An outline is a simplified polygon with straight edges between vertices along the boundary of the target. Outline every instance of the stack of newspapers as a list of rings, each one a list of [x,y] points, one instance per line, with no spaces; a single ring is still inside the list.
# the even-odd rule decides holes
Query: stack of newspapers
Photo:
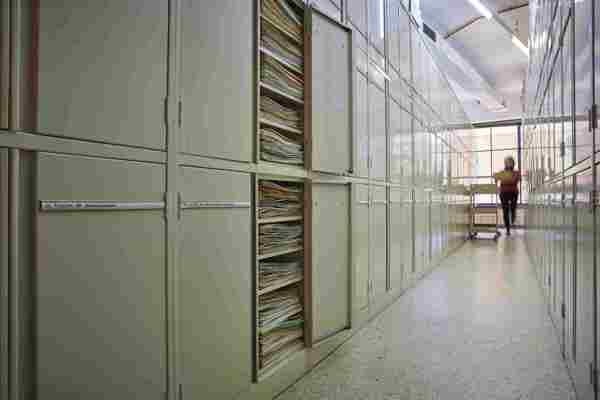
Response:
[[[289,4],[287,0],[262,0],[261,10],[264,20],[268,21],[270,24],[284,32],[290,37],[295,39],[298,43],[302,43],[303,39],[303,22],[302,18],[294,8],[294,7]]]
[[[302,71],[303,63],[303,50],[300,44],[290,39],[270,24],[262,24],[261,29],[261,45],[264,50],[273,54],[298,71]]]
[[[300,185],[293,183],[276,182],[264,180],[260,182],[259,199],[259,208],[258,213],[260,219],[268,218],[298,216],[302,216],[303,195],[303,191]]]
[[[270,97],[263,94],[260,98],[260,104],[261,118],[295,130],[302,130],[303,126],[303,114],[300,110],[286,106]]]
[[[292,140],[286,135],[274,128],[263,126],[260,131],[261,159],[265,161],[296,165],[302,165],[304,161],[304,154],[303,145]]]
[[[296,257],[296,259],[286,260],[285,258],[278,261],[264,261],[259,263],[259,290],[267,290],[270,288],[280,287],[287,283],[301,280],[303,276],[302,260]]]
[[[283,251],[292,250],[302,246],[303,240],[303,227],[301,223],[272,223],[259,226],[259,253],[262,254],[274,253]]]
[[[268,55],[264,55],[261,59],[261,80],[266,84],[271,86],[285,94],[294,98],[302,99],[304,94],[304,81],[301,75],[287,68],[276,60],[276,59]]]

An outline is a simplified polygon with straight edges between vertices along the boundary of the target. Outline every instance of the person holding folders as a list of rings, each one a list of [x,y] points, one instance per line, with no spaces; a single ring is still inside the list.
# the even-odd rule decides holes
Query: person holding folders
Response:
[[[519,183],[521,180],[521,175],[519,171],[515,169],[515,159],[511,156],[507,156],[504,160],[505,169],[493,175],[497,184],[500,181],[500,198],[503,210],[504,221],[508,237],[510,235],[510,229],[516,218],[516,211],[519,192]]]

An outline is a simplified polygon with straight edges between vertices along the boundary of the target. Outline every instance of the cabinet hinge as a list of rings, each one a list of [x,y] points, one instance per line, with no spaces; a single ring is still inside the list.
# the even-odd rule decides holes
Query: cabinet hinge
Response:
[[[590,108],[588,112],[589,121],[589,131],[592,132],[593,130],[598,128],[598,120],[597,105],[593,104]]]
[[[180,192],[178,192],[177,195],[177,219],[180,220],[181,220],[182,208],[182,197]]]
[[[180,127],[181,129],[182,123],[182,113],[183,111],[182,102],[180,99],[178,102],[178,127]]]
[[[561,306],[561,315],[564,320],[566,317],[566,308],[565,303],[562,303]]]
[[[598,391],[598,370],[595,368],[593,363],[590,363],[590,382],[593,387],[595,393],[599,392]]]
[[[560,157],[563,158],[565,157],[565,151],[566,153],[565,147],[565,143],[563,140],[560,145]]]

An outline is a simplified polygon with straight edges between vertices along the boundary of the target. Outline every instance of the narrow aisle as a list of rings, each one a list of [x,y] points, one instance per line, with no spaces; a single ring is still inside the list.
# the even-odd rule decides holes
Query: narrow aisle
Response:
[[[559,351],[558,341],[539,288],[531,270],[522,237],[503,238],[497,243],[481,240],[468,243],[450,257],[428,277],[404,296],[304,378],[278,398],[283,400],[390,399],[457,400],[472,399],[481,400],[504,399],[561,400],[574,399],[574,392]]]

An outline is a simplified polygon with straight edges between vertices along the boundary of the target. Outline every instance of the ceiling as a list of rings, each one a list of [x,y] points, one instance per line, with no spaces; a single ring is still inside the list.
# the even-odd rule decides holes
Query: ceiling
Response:
[[[522,113],[522,104],[521,97],[528,64],[528,57],[512,43],[510,34],[496,21],[483,18],[468,0],[420,0],[421,15],[423,22],[434,29],[438,34],[438,45],[442,48],[447,45],[468,65],[459,78],[456,65],[442,65],[443,70],[448,71],[448,77],[463,105],[467,114],[473,122],[477,122],[520,118]],[[528,2],[523,0],[481,0],[489,9],[497,13],[503,21],[526,46],[529,27],[529,17]],[[493,111],[487,98],[493,98],[507,106],[503,112]],[[469,82],[465,82],[465,76],[474,76],[473,71],[480,76]],[[449,59],[442,57],[442,63],[451,63]]]

